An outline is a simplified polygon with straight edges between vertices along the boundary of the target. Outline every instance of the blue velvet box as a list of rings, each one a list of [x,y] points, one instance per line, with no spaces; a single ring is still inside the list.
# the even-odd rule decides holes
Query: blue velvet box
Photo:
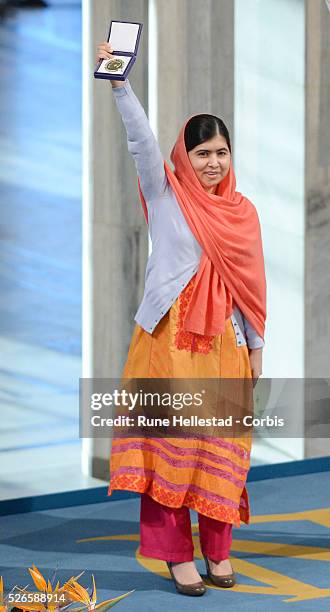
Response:
[[[108,40],[113,49],[112,55],[115,56],[111,59],[101,59],[96,66],[94,73],[95,78],[118,80],[122,81],[126,79],[136,59],[143,24],[139,23],[125,22],[113,20],[110,25]]]

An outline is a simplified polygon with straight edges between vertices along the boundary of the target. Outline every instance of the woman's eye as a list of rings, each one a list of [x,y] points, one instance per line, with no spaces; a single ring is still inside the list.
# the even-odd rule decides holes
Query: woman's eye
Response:
[[[207,157],[208,153],[206,152],[199,152],[198,155],[200,157]],[[227,152],[225,151],[219,151],[218,154],[219,156],[223,156],[227,155]]]

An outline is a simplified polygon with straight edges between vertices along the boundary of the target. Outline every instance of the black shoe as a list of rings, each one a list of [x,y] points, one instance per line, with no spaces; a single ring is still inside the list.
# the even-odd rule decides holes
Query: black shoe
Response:
[[[172,566],[173,562],[166,562],[177,591],[182,594],[192,596],[200,596],[204,594],[206,590],[206,588],[203,582],[204,581],[200,581],[192,584],[184,585],[178,582],[175,577],[173,573]]]

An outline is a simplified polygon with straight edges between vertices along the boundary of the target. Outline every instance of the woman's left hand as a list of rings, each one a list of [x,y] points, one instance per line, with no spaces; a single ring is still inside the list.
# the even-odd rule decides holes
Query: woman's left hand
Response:
[[[254,388],[256,384],[258,380],[258,379],[262,373],[262,348],[258,348],[260,349],[251,349],[249,352],[250,365],[251,367],[253,382],[253,386]]]

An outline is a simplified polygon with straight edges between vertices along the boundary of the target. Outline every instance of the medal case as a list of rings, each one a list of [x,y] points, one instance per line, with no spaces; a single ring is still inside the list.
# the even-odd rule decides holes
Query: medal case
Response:
[[[113,49],[112,55],[115,56],[111,59],[101,59],[96,66],[94,73],[95,78],[118,80],[122,81],[126,79],[136,59],[142,28],[142,23],[125,22],[112,20],[110,26],[108,40]]]

